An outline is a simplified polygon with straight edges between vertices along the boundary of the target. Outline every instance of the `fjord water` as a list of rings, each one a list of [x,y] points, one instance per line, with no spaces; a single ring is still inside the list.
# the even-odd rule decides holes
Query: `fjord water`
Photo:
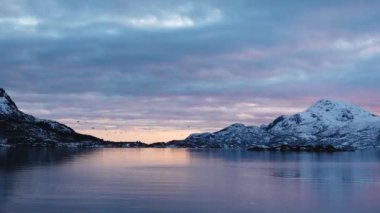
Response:
[[[341,153],[291,153],[269,152],[251,152],[240,150],[198,150],[176,149],[50,149],[38,148],[8,149],[0,148],[0,213],[35,212],[44,213],[65,212],[134,212],[138,211],[149,212],[362,212],[380,212],[380,152],[372,151]]]

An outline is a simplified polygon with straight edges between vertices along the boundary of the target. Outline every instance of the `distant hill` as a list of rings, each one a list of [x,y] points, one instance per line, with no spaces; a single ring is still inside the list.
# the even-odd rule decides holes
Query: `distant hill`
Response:
[[[20,111],[17,106],[4,89],[0,89],[0,146],[12,146],[16,145],[31,146],[88,147],[126,147],[189,148],[240,148],[254,150],[306,151],[346,151],[358,149],[380,148],[380,117],[365,110],[358,106],[340,101],[328,100],[323,99],[317,102],[305,111],[291,116],[280,116],[268,125],[256,126],[246,126],[242,124],[233,124],[217,132],[192,134],[184,140],[180,140],[150,144],[146,144],[139,142],[107,142],[93,136],[80,134],[64,124],[53,121],[36,118]]]
[[[179,147],[204,148],[250,148],[253,150],[272,150],[295,151],[329,151],[375,148],[380,148],[380,117],[368,112],[360,107],[340,101],[328,100],[322,99],[309,108],[305,111],[291,116],[280,116],[268,125],[259,126],[246,126],[242,124],[234,124],[219,131],[211,133],[192,134],[184,140],[168,142],[166,146]]]
[[[78,133],[69,127],[55,121],[40,119],[30,115],[26,114],[19,110],[17,106],[4,89],[0,88],[0,146],[37,146],[82,147],[146,147],[147,145],[140,142],[129,142],[121,143],[107,142],[93,136],[81,134]]]

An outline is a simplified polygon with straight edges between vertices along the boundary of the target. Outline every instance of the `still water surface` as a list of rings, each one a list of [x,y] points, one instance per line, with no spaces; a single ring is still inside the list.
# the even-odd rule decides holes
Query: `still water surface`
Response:
[[[320,154],[314,153],[286,153],[252,152],[236,150],[203,150],[169,149],[30,149],[0,149],[0,213],[34,212],[43,213],[92,212],[96,213],[129,212],[277,212],[361,212],[380,212],[380,152],[372,151],[349,153]]]

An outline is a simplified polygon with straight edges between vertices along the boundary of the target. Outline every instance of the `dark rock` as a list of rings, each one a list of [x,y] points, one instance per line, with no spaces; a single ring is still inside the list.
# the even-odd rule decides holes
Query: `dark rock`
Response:
[[[281,116],[276,119],[270,124],[266,127],[266,131],[269,131],[270,130],[279,123],[285,120],[285,116],[281,115],[283,116]]]

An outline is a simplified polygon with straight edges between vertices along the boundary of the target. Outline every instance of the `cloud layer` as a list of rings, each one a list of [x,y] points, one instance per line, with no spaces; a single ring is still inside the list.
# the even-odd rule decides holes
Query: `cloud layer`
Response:
[[[292,0],[280,1],[236,1],[128,0],[85,0],[81,1],[67,0],[0,0],[0,85],[8,90],[23,110],[45,118],[57,119],[70,125],[79,131],[90,132],[106,138],[122,140],[135,140],[142,135],[150,135],[142,138],[147,141],[164,140],[185,137],[188,132],[214,130],[235,122],[250,124],[266,123],[280,114],[288,114],[301,110],[321,98],[341,99],[361,105],[379,115],[380,111],[380,28],[380,1],[323,1],[304,2]]]

